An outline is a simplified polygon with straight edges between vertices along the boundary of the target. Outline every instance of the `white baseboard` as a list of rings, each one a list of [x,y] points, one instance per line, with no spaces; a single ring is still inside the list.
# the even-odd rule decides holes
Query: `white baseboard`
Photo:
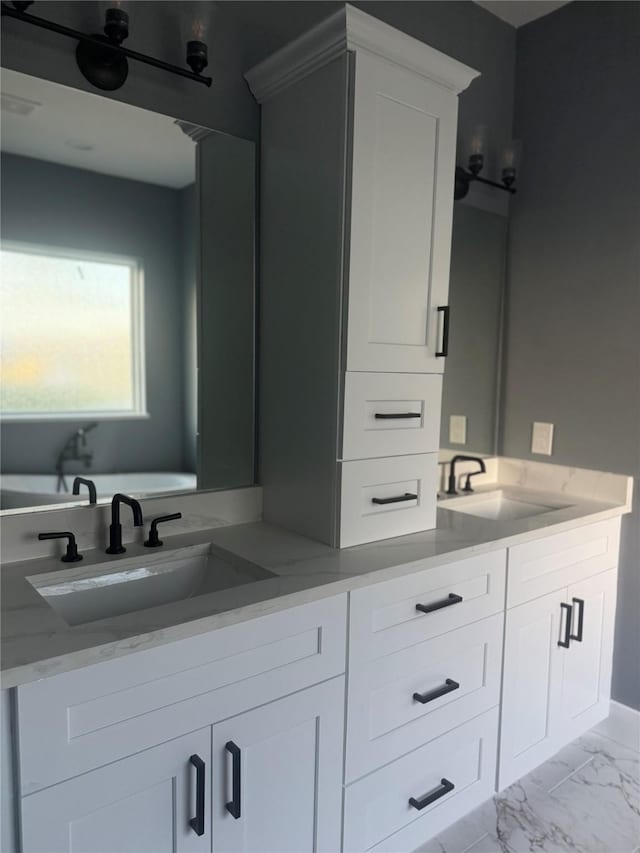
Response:
[[[610,714],[604,721],[595,727],[594,731],[624,746],[634,750],[640,753],[640,711],[613,700],[610,704]]]

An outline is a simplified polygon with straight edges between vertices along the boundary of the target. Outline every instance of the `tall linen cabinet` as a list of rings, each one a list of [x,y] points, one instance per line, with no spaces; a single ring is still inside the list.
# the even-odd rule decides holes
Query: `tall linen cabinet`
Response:
[[[434,527],[435,523],[442,374],[447,350],[448,294],[458,98],[478,72],[348,5],[247,73],[247,80],[261,107],[261,155],[259,351],[259,454],[265,520],[341,548]]]

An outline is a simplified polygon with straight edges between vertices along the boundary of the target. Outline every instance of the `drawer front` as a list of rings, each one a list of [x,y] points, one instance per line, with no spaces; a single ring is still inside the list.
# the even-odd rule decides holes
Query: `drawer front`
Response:
[[[512,607],[559,589],[598,573],[616,567],[619,559],[620,519],[618,518],[582,527],[510,548],[508,559],[508,583],[507,606]]]
[[[346,621],[346,594],[287,610],[201,635],[28,684],[17,688],[21,787],[23,795],[79,774],[345,672]]]
[[[439,446],[442,382],[442,376],[432,374],[359,373],[349,371],[345,376],[344,417],[342,459],[347,460],[438,452]]]
[[[389,851],[412,850],[466,813],[494,793],[497,741],[498,709],[494,708],[346,788],[345,799],[344,852],[352,853],[373,849]],[[431,796],[434,800],[420,810],[409,802],[413,797],[418,805]],[[454,785],[450,791],[443,780]]]
[[[346,781],[350,782],[412,750],[416,744],[425,743],[497,705],[499,701],[504,616],[500,613],[486,619],[380,659],[350,669],[348,699]]]
[[[342,462],[341,469],[340,547],[347,547],[435,528],[438,479],[437,453],[377,459]]]
[[[412,574],[402,578],[373,585],[354,591],[350,594],[350,630],[349,657],[350,667],[356,667],[359,663],[376,659],[500,612],[504,610],[506,550],[499,550]],[[429,612],[418,610],[418,604]]]

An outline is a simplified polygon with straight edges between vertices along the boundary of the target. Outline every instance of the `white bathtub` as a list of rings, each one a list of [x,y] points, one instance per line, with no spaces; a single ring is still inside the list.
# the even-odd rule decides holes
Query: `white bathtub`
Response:
[[[80,497],[70,494],[75,474],[67,474],[65,479],[70,492],[57,492],[57,475],[23,474],[5,474],[0,477],[0,508],[4,509],[48,505],[80,501],[85,502],[88,498],[87,487],[82,487]],[[109,474],[94,474],[89,472],[80,475],[92,480],[96,486],[98,500],[111,498],[115,492],[122,492],[128,495],[148,495],[196,489],[196,475],[191,473],[173,472],[152,472]]]

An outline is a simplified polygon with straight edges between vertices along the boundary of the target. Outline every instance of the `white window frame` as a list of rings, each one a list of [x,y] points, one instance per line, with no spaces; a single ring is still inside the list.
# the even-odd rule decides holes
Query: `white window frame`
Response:
[[[0,247],[3,251],[12,251],[36,255],[36,254],[89,262],[118,264],[129,267],[131,271],[131,320],[133,408],[124,410],[88,410],[53,412],[22,412],[0,411],[0,421],[16,423],[23,422],[59,422],[85,420],[131,420],[148,418],[146,391],[144,283],[144,270],[140,259],[114,253],[102,253],[68,248],[54,247],[23,242],[3,240]]]

